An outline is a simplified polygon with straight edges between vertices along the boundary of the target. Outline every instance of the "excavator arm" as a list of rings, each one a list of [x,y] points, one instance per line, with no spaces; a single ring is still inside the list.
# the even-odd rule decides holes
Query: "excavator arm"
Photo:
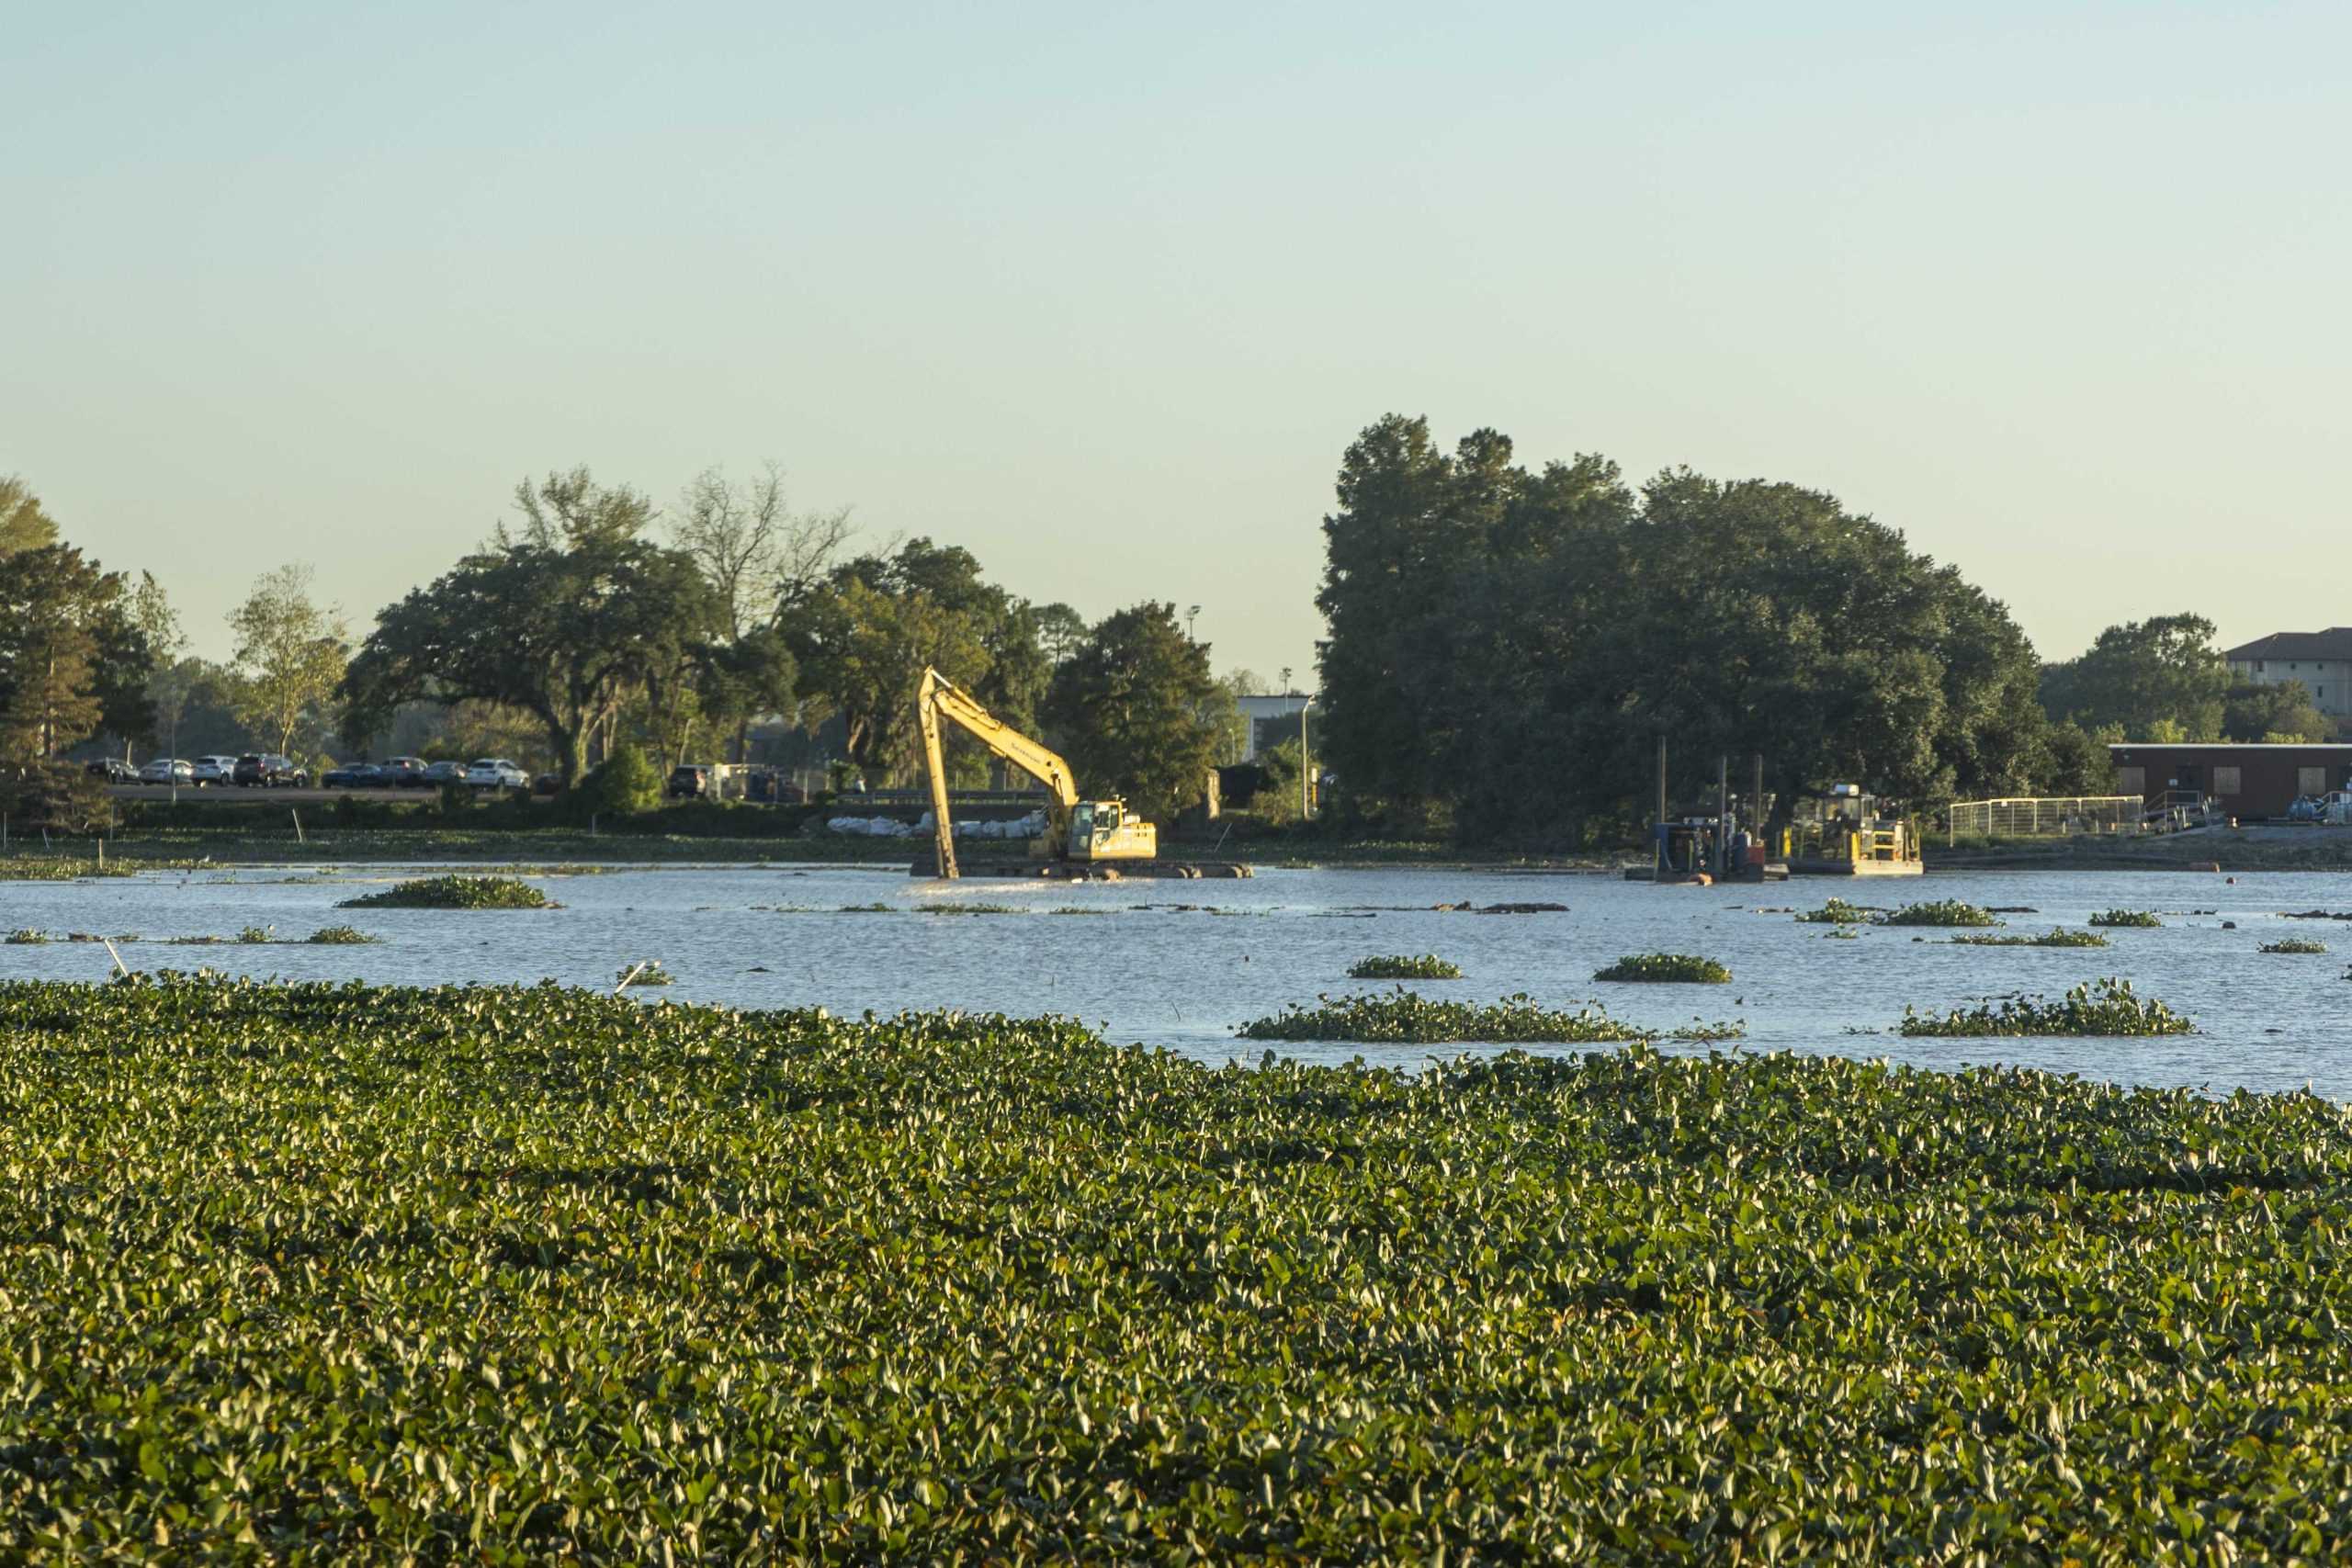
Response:
[[[920,683],[917,707],[932,796],[939,874],[950,879],[958,875],[943,755],[942,719],[952,721],[976,739],[994,755],[1038,780],[1055,797],[1049,831],[1066,834],[1070,812],[1080,798],[1069,765],[1057,754],[992,716],[982,705],[929,667]]]

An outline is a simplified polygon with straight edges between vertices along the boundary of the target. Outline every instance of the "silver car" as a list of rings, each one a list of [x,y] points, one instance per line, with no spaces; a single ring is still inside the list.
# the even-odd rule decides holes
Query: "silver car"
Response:
[[[141,767],[138,775],[141,783],[169,785],[181,784],[193,785],[195,770],[187,761],[177,759],[154,759]]]
[[[529,775],[512,761],[502,759],[479,759],[470,763],[466,770],[464,783],[470,787],[512,788],[528,789],[530,783]]]

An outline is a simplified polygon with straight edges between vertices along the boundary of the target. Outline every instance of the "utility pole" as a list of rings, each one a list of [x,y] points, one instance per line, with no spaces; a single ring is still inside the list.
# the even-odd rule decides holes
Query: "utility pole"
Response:
[[[1666,871],[1666,852],[1667,839],[1665,829],[1668,807],[1668,773],[1667,742],[1665,735],[1661,730],[1657,742],[1657,806],[1654,822],[1654,880],[1662,878]]]
[[[1726,865],[1727,839],[1729,825],[1728,756],[1719,756],[1717,818],[1713,853],[1713,873],[1718,881],[1722,880]]]
[[[1195,640],[1193,634],[1193,624],[1203,606],[1196,604],[1189,607],[1186,617],[1188,640]]]

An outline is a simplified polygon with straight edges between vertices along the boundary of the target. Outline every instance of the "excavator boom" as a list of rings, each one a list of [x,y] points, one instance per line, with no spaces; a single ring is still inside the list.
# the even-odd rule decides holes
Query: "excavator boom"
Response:
[[[1149,824],[1125,822],[1123,806],[1115,802],[1086,803],[1083,809],[1070,766],[1058,754],[992,716],[981,704],[931,668],[926,668],[919,687],[917,708],[932,796],[939,875],[949,878],[959,876],[944,763],[942,718],[955,722],[999,758],[1034,777],[1052,794],[1048,835],[1057,855],[1073,853],[1072,815],[1081,816],[1087,823],[1087,859],[1136,859],[1156,855],[1156,832]],[[1094,827],[1098,815],[1107,819],[1107,826]]]

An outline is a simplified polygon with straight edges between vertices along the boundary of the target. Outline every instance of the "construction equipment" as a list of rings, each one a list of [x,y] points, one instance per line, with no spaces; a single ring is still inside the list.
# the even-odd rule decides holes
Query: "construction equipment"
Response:
[[[917,707],[931,788],[939,874],[949,879],[959,876],[944,764],[941,719],[953,720],[1000,759],[1034,777],[1050,792],[1046,833],[1030,843],[1033,857],[1085,862],[1151,861],[1158,855],[1155,826],[1130,818],[1124,800],[1080,800],[1069,765],[1059,755],[993,717],[982,705],[929,667],[919,686]]]

